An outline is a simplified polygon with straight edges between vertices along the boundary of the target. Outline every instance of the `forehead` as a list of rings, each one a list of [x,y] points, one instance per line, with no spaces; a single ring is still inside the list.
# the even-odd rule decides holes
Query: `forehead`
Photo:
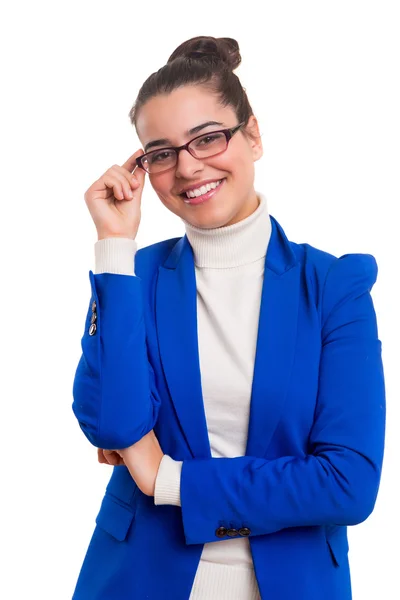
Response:
[[[200,124],[211,120],[220,122],[227,126],[235,125],[235,113],[231,105],[223,107],[218,101],[217,96],[198,86],[185,86],[167,94],[159,95],[150,99],[139,111],[136,127],[140,141],[145,144],[154,139],[167,138],[176,143],[180,143],[181,139],[187,131]]]

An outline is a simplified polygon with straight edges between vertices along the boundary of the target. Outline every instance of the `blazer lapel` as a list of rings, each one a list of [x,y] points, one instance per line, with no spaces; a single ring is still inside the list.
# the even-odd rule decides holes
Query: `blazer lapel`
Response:
[[[260,312],[252,390],[246,456],[263,457],[266,453],[282,412],[290,380],[292,366],[294,360],[297,329],[300,283],[300,265],[283,230],[277,221],[271,216],[272,231],[266,257]]]
[[[271,215],[272,230],[266,257],[258,330],[257,347],[252,388],[246,456],[264,456],[277,425],[283,408],[294,357],[297,325],[300,277],[300,269],[295,255],[281,227]],[[156,290],[156,324],[162,365],[175,410],[193,458],[211,458],[211,454],[202,394],[197,331],[196,280],[193,253],[186,234],[176,244],[164,264],[160,266]]]
[[[156,291],[156,323],[162,364],[170,394],[181,426],[192,454],[194,458],[210,458],[211,454],[202,393],[197,330],[197,309],[195,268],[192,249],[185,234],[177,243],[165,263],[159,267],[159,273]]]

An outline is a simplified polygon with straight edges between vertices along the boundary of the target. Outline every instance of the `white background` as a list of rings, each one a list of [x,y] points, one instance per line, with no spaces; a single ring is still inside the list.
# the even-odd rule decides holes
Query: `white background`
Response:
[[[382,0],[233,2],[134,1],[14,2],[1,9],[1,236],[1,436],[2,448],[1,541],[3,557],[0,596],[5,599],[70,600],[112,466],[99,465],[95,449],[84,437],[71,410],[73,377],[80,355],[80,346],[90,294],[89,269],[93,269],[96,232],[83,198],[84,192],[109,166],[123,163],[140,145],[127,115],[144,80],[164,64],[177,45],[195,35],[229,36],[239,41],[243,62],[237,72],[249,96],[263,134],[264,156],[256,165],[256,188],[267,196],[269,211],[281,224],[290,240],[309,243],[336,255],[357,251],[374,254],[380,270],[373,294],[384,355],[388,407],[386,455],[380,492],[374,513],[365,523],[349,529],[354,600],[396,600],[400,597],[399,568],[399,377],[399,237],[400,93],[399,84],[400,28],[399,3]],[[138,237],[139,247],[184,233],[182,222],[163,206],[147,181],[143,197],[142,221]]]

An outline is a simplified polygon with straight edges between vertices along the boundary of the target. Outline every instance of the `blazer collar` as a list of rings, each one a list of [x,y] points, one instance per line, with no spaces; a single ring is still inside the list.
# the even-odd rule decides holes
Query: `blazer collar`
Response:
[[[274,217],[270,215],[272,228],[270,241],[267,250],[265,266],[275,273],[280,275],[296,264],[297,260],[296,256],[292,249],[291,245],[282,227]],[[175,245],[162,266],[167,269],[176,269],[181,259],[185,262],[187,259],[187,254],[193,256],[192,250],[186,234],[185,234]]]
[[[295,348],[297,325],[300,281],[300,267],[292,247],[279,223],[270,215],[272,230],[266,256],[251,399],[248,437],[246,455],[264,457],[282,412],[289,383]],[[159,268],[155,299],[156,321],[161,360],[171,398],[185,438],[193,458],[211,458],[211,453],[202,394],[197,332],[196,279],[192,248],[185,234],[175,245],[164,263]]]

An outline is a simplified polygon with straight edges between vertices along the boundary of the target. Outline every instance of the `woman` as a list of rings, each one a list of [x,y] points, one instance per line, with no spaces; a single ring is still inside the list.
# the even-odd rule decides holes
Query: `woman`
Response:
[[[263,155],[258,126],[245,92],[233,71],[240,63],[239,47],[233,39],[200,37],[186,41],[174,51],[167,64],[143,84],[130,116],[143,146],[123,166],[113,165],[84,195],[97,229],[95,274],[90,270],[91,295],[82,342],[83,352],[75,374],[73,410],[88,440],[98,448],[99,460],[115,465],[96,520],[96,525],[76,586],[73,600],[182,600],[193,599],[348,600],[351,596],[346,526],[363,522],[373,510],[379,485],[384,447],[385,395],[381,349],[370,291],[377,278],[376,260],[369,254],[347,254],[338,258],[314,247],[289,241],[279,223],[269,215],[265,197],[254,190],[254,163]],[[182,220],[187,234],[137,250],[135,239],[140,221],[140,201],[146,174],[162,203]]]

